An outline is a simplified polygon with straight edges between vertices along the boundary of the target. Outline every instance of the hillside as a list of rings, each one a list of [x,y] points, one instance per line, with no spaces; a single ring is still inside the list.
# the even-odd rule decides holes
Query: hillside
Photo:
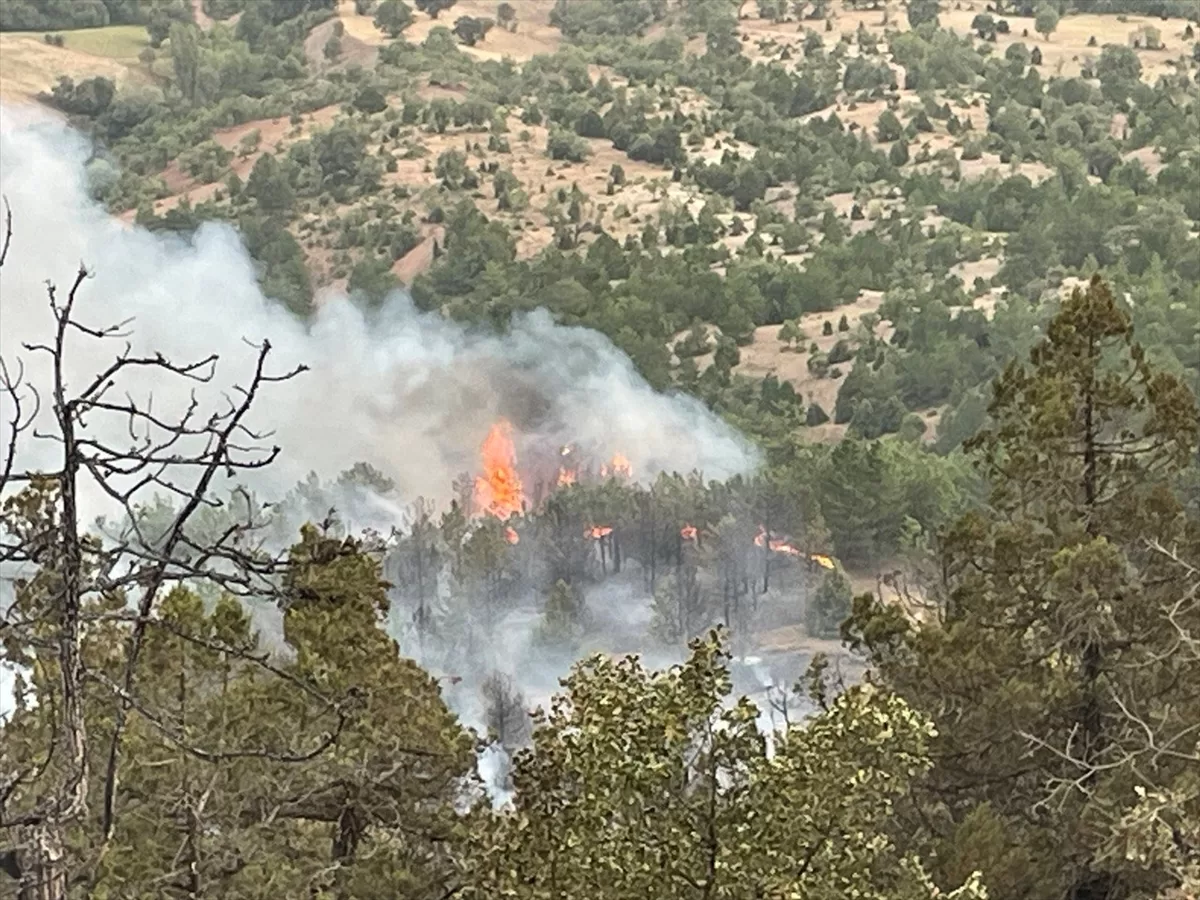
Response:
[[[379,900],[1197,900],[1200,884],[1200,0],[0,0],[0,895],[26,899]]]
[[[417,9],[391,39],[375,21],[378,3],[324,2],[253,37],[237,0],[185,9],[199,24],[198,59],[217,80],[188,82],[170,35],[153,49],[134,24],[62,32],[61,47],[32,34],[0,33],[3,96],[36,101],[58,76],[114,82],[120,107],[97,112],[69,91],[48,101],[82,121],[91,118],[117,171],[102,187],[106,201],[127,220],[181,231],[210,216],[241,222],[270,292],[304,315],[333,290],[377,302],[394,285],[409,285],[419,305],[465,320],[496,321],[497,307],[546,306],[563,320],[599,328],[625,350],[652,384],[691,390],[742,428],[771,442],[787,435],[818,442],[899,432],[948,451],[980,422],[979,389],[1007,354],[1024,347],[1065,284],[1112,265],[1114,241],[1146,248],[1120,277],[1167,279],[1164,306],[1134,310],[1168,335],[1166,352],[1196,378],[1187,340],[1198,326],[1177,305],[1195,289],[1187,258],[1196,252],[1195,26],[1179,17],[1081,11],[1068,3],[1042,32],[1030,6],[847,0],[696,5],[630,2],[627,22],[588,2],[566,7],[536,0],[507,3],[507,18],[489,0],[461,0],[437,15]],[[281,68],[252,72],[242,54],[269,40],[293,53]],[[1089,227],[1048,234],[1043,227],[1059,216],[1090,218]],[[914,27],[929,9],[938,25]]]

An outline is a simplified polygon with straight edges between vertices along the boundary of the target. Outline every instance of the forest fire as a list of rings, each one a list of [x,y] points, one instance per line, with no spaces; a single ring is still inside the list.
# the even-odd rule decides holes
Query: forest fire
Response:
[[[773,539],[768,541],[765,529],[761,528],[753,541],[757,546],[762,547],[767,546],[771,551],[778,552],[797,557],[805,557],[804,552],[784,539]],[[821,554],[810,554],[807,558],[823,568],[833,570],[837,565],[831,557]]]
[[[610,477],[619,478],[632,478],[632,467],[630,462],[627,457],[620,453],[616,453],[609,462],[600,466],[599,473],[601,478],[606,478]]]
[[[681,528],[680,533],[682,539],[687,540],[696,541],[698,537],[698,531],[696,527],[689,525],[685,525]]]
[[[558,487],[565,487],[577,483],[578,476],[576,471],[562,466],[559,470],[556,482]]]
[[[510,526],[505,526],[504,533],[505,539],[510,545],[514,545],[518,544],[520,539],[518,534],[515,529]]]
[[[516,455],[511,436],[511,426],[507,421],[501,420],[492,426],[481,447],[482,466],[484,474],[476,478],[474,494],[475,510],[477,514],[489,514],[501,519],[506,519],[523,511],[525,500],[521,481],[516,469]]]
[[[761,527],[754,540],[755,545],[761,547],[767,546],[770,550],[783,553],[794,556],[803,556],[802,551],[795,547],[784,539],[772,539],[768,541],[766,532]]]
[[[585,536],[594,540],[599,540],[613,533],[613,528],[610,526],[595,526],[585,530]]]

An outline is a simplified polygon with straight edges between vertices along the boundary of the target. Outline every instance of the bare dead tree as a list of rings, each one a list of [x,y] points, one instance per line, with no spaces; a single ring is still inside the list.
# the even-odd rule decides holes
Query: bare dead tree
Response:
[[[519,749],[530,742],[532,731],[532,722],[525,697],[518,689],[510,676],[497,671],[492,673],[481,685],[480,691],[485,707],[485,719],[489,733],[508,751]]]
[[[80,299],[90,272],[81,266],[64,300],[53,284],[46,290],[54,324],[47,342],[24,344],[26,356],[0,361],[0,406],[7,432],[0,443],[0,567],[17,571],[16,600],[0,608],[0,660],[20,666],[35,658],[54,674],[47,696],[38,698],[50,723],[40,758],[16,762],[0,746],[0,868],[18,880],[20,900],[59,900],[66,897],[69,877],[63,848],[66,829],[82,820],[95,776],[101,793],[100,847],[106,846],[115,826],[124,734],[131,716],[140,716],[171,745],[206,762],[257,755],[282,762],[311,759],[334,742],[346,723],[345,705],[274,665],[268,655],[237,647],[208,645],[286,679],[313,699],[329,718],[329,728],[312,747],[207,748],[191,745],[169,720],[138,697],[137,674],[148,629],[172,627],[155,613],[159,602],[174,585],[206,583],[235,597],[270,596],[278,592],[285,557],[268,551],[259,533],[266,521],[245,492],[233,491],[234,503],[221,499],[214,485],[269,466],[281,452],[250,424],[251,409],[266,390],[300,375],[304,366],[276,373],[269,366],[271,343],[249,344],[255,362],[247,381],[220,393],[216,390],[217,355],[180,363],[157,353],[138,355],[127,340],[129,321],[95,327],[80,315]],[[100,616],[120,623],[125,637],[116,679],[86,664],[82,653],[85,629]],[[122,343],[112,362],[89,378],[67,377],[76,341]],[[111,731],[100,748],[86,727],[84,697],[93,691],[113,707]],[[98,532],[89,533],[80,515],[80,491],[102,498],[117,515]],[[19,457],[31,440],[52,444],[54,464],[46,471],[23,469]],[[165,526],[152,527],[144,514],[148,500],[165,495],[175,506]],[[195,527],[198,512],[220,509],[225,524],[215,536]],[[27,362],[39,357],[50,364],[46,384],[34,384]],[[156,408],[152,392],[136,398],[133,391],[148,383],[169,394],[165,408]],[[12,240],[12,218],[7,202],[0,265],[6,263]],[[98,599],[125,597],[125,608],[117,614]],[[169,409],[171,396],[186,397],[178,409]]]

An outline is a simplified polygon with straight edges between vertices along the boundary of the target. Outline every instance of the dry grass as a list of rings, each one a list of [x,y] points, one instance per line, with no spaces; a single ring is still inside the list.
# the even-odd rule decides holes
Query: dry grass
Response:
[[[1033,18],[1003,15],[1010,25],[1010,35],[1000,35],[994,49],[1001,57],[1009,45],[1019,42],[1040,48],[1043,56],[1042,74],[1078,75],[1087,57],[1097,57],[1101,47],[1109,43],[1127,45],[1130,33],[1144,25],[1152,25],[1161,31],[1165,50],[1138,50],[1145,79],[1152,82],[1162,75],[1173,71],[1175,61],[1188,55],[1190,48],[1181,37],[1188,20],[1176,18],[1163,20],[1153,16],[1122,16],[1091,14],[1071,14],[1061,19],[1056,30],[1046,39],[1036,32]],[[794,59],[799,57],[805,29],[811,28],[821,34],[827,45],[845,33],[853,34],[860,25],[880,37],[888,29],[904,31],[909,28],[905,9],[895,0],[885,3],[886,10],[848,10],[840,0],[831,3],[835,30],[826,33],[822,22],[814,21],[774,23],[757,18],[757,4],[751,0],[744,5],[738,31],[749,38],[743,45],[743,52],[753,60],[776,58],[780,46],[790,46]],[[941,26],[962,35],[971,33],[970,24],[976,14],[986,11],[984,0],[974,0],[955,10],[950,3],[944,4],[939,19]],[[779,46],[766,54],[758,49],[758,41],[773,41]],[[1097,47],[1088,47],[1088,41],[1094,37]]]
[[[1088,57],[1096,58],[1104,44],[1127,45],[1130,33],[1144,25],[1152,25],[1160,30],[1166,48],[1161,50],[1138,50],[1144,79],[1151,82],[1173,70],[1172,61],[1186,55],[1190,48],[1183,43],[1182,34],[1188,22],[1183,19],[1161,19],[1151,16],[1123,16],[1088,14],[1075,14],[1062,17],[1055,31],[1046,39],[1036,32],[1033,18],[1004,15],[1010,26],[1010,34],[998,36],[995,53],[1002,56],[1008,46],[1018,42],[1041,48],[1043,63],[1040,69],[1043,75],[1058,74],[1069,76],[1078,74]],[[940,18],[941,25],[963,35],[970,31],[970,23],[976,14],[984,10],[985,3],[966,4],[963,9],[944,11]],[[1094,36],[1097,46],[1088,48],[1088,41]]]
[[[0,34],[0,99],[11,101],[34,100],[40,92],[48,91],[62,74],[77,80],[102,75],[119,83],[146,81],[136,62],[137,53],[145,42],[145,29],[119,26],[111,28],[64,32],[68,45],[60,49],[45,43],[41,34],[9,32]],[[132,32],[141,31],[141,45]]]
[[[555,53],[561,43],[561,34],[549,24],[549,14],[554,4],[545,0],[509,0],[518,15],[515,34],[496,25],[476,47],[463,47],[462,51],[478,59],[501,59],[506,57],[521,63],[538,55]],[[403,32],[403,38],[412,43],[422,43],[436,26],[452,28],[456,19],[462,16],[486,17],[495,20],[498,0],[460,0],[452,8],[435,19],[415,11],[413,23]],[[389,39],[374,26],[373,16],[360,16],[355,12],[353,0],[340,0],[338,13],[345,26],[347,36],[372,46],[384,45]]]
[[[258,158],[264,152],[279,153],[291,144],[308,137],[313,131],[329,127],[340,112],[340,106],[331,105],[304,115],[299,131],[285,118],[255,120],[215,131],[212,138],[226,149],[236,151],[244,137],[257,130],[260,135],[258,149],[245,157],[236,154],[229,168],[245,181]],[[175,207],[186,197],[194,205],[211,199],[217,190],[223,188],[221,183],[198,184],[180,169],[177,162],[172,162],[161,175],[172,194],[154,204],[155,213],[161,214]]]
[[[814,342],[820,352],[827,353],[839,339],[853,336],[863,315],[876,312],[882,299],[882,292],[864,290],[856,301],[829,312],[808,313],[798,320],[805,337],[799,344],[800,350],[788,350],[778,339],[779,325],[762,326],[756,329],[752,343],[741,349],[741,361],[735,372],[758,379],[771,373],[781,380],[788,380],[807,403],[817,402],[831,417],[841,382],[854,365],[853,361],[837,365],[843,377],[816,378],[808,371],[809,347]],[[818,429],[805,429],[805,435],[817,439],[838,437],[845,427],[828,424]],[[880,322],[874,332],[881,338],[889,339],[892,328],[887,322]],[[837,324],[842,315],[847,316],[850,332],[837,332]],[[833,326],[833,334],[826,336],[821,333],[826,320]]]
[[[84,29],[63,32],[66,49],[99,57],[132,62],[136,61],[141,50],[150,45],[148,35],[145,27],[134,25],[122,25],[102,28]]]
[[[340,40],[341,51],[336,59],[330,60],[325,57],[324,48],[332,37],[337,19],[331,19],[315,27],[304,41],[304,51],[310,65],[319,72],[358,66],[364,69],[372,69],[378,60],[379,46],[378,42],[364,40],[352,34],[348,27]]]

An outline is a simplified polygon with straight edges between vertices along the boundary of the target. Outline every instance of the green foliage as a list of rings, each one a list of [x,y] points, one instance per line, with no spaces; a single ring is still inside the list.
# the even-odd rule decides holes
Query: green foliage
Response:
[[[885,558],[899,547],[905,516],[912,517],[926,532],[935,532],[957,512],[964,500],[968,480],[955,463],[945,464],[920,447],[895,441],[872,441],[850,438],[837,445],[823,462],[817,485],[818,501],[838,558],[851,565]]]
[[[455,5],[456,0],[414,0],[415,5],[418,10],[430,16],[430,18],[437,19],[440,13],[451,8]]]
[[[877,900],[912,900],[930,896],[933,886],[917,861],[878,836],[891,804],[925,768],[925,747],[931,736],[928,726],[896,699],[869,688],[852,688],[806,726],[776,735],[773,755],[756,725],[757,709],[745,699],[723,709],[730,683],[720,643],[712,637],[692,642],[689,661],[665,672],[648,673],[634,657],[616,661],[597,656],[577,665],[548,712],[537,714],[532,747],[517,754],[513,774],[516,795],[513,809],[494,818],[472,844],[465,897],[536,898],[556,893],[622,900],[629,898],[742,897],[747,890],[766,896],[855,896]],[[976,885],[945,894],[960,900],[984,896]]]
[[[219,885],[222,897],[296,896],[314,886],[341,896],[369,896],[378,889],[428,896],[452,877],[455,864],[446,847],[458,825],[453,805],[472,767],[472,741],[443,703],[437,683],[410,660],[401,657],[379,621],[388,601],[375,556],[356,540],[334,540],[309,526],[291,552],[281,611],[283,653],[272,653],[240,601],[219,594],[208,602],[181,585],[157,598],[134,673],[139,701],[120,746],[120,791],[112,834],[100,844],[103,784],[92,784],[87,809],[68,830],[70,871],[86,870],[97,896],[154,895],[184,864],[194,885]],[[91,674],[80,700],[89,741],[84,748],[93,773],[107,768],[106,730],[114,719],[114,698],[94,680],[116,685],[121,680],[124,655],[113,652],[131,639],[132,626],[121,598],[89,593],[85,615],[95,618],[80,648]],[[27,650],[42,656],[22,688],[23,702],[2,724],[6,757],[20,766],[39,758],[57,707],[47,700],[58,684],[52,655],[8,643],[5,659],[23,658]],[[5,527],[22,527],[22,517],[49,513],[43,502],[26,492],[20,503],[5,504]],[[15,602],[28,614],[45,584],[37,580],[21,585]],[[30,782],[8,797],[8,808],[18,815],[31,808]]]
[[[460,151],[452,149],[446,151],[439,155],[434,172],[446,188],[453,190],[461,188],[473,188],[477,183],[474,173],[468,167],[466,158]]]
[[[491,18],[483,17],[461,16],[455,22],[453,30],[456,36],[466,45],[472,46],[484,39],[489,30],[496,24]]]
[[[808,408],[806,412],[805,421],[806,426],[813,427],[822,425],[829,421],[829,416],[819,404],[813,403]]]
[[[590,146],[581,138],[562,130],[557,130],[550,133],[547,144],[546,153],[551,159],[575,162],[583,162],[591,153]]]
[[[6,0],[0,6],[0,31],[28,31],[94,28],[120,24],[144,24],[147,16],[154,8],[155,4],[136,0],[47,0]],[[167,6],[178,4],[161,4]]]
[[[114,83],[109,79],[99,76],[85,79],[77,84],[68,76],[60,76],[49,96],[43,95],[50,103],[65,112],[72,114],[93,117],[99,116],[108,110],[113,101],[116,91]]]
[[[1046,38],[1056,30],[1059,20],[1059,15],[1057,10],[1050,4],[1045,4],[1038,9],[1035,18],[1035,30]]]
[[[392,39],[398,38],[402,33],[413,21],[412,11],[404,0],[383,0],[375,10],[374,25]]]
[[[893,111],[887,108],[881,115],[876,126],[876,136],[879,141],[884,142],[896,141],[903,136],[903,126]]]
[[[1118,102],[1123,101],[1137,83],[1141,73],[1141,63],[1135,51],[1124,45],[1107,44],[1102,49],[1095,66],[1096,77],[1100,80],[1102,92],[1106,98]]]
[[[1006,896],[1078,896],[1081,890],[1120,896],[1153,896],[1178,885],[1178,867],[1168,854],[1114,852],[1147,813],[1146,792],[1170,793],[1190,777],[1188,760],[1160,757],[1143,767],[1160,741],[1195,719],[1195,667],[1177,636],[1195,631],[1175,614],[1190,585],[1172,553],[1195,556],[1200,536],[1171,491],[1171,477],[1193,457],[1200,435],[1196,401],[1178,379],[1150,367],[1110,289],[1097,279],[1065,301],[1025,366],[1013,363],[996,383],[988,426],[968,443],[991,486],[989,504],[961,519],[944,540],[941,564],[950,581],[937,598],[943,611],[935,621],[904,622],[869,597],[857,599],[848,637],[869,651],[885,682],[943,722],[933,752],[935,764],[899,829],[911,827],[954,875],[956,859],[993,871]],[[1185,818],[1196,815],[1194,793],[1176,809]],[[937,836],[916,822],[945,821]],[[929,677],[932,672],[953,672],[954,685]],[[1048,817],[1030,821],[1026,809],[1045,808]]]
[[[613,3],[608,0],[557,0],[550,16],[550,23],[560,29],[568,39],[584,42],[603,36],[640,36],[651,23],[662,18],[666,11],[666,4],[658,0],[623,0]]]
[[[822,638],[837,638],[842,623],[849,615],[851,610],[852,592],[851,585],[844,572],[839,568],[825,573],[818,587],[810,598],[805,611],[805,622],[808,633],[812,636]]]
[[[938,0],[909,0],[907,11],[907,16],[910,26],[915,29],[923,25],[930,24],[937,26],[939,10]]]
[[[373,86],[368,85],[358,92],[353,101],[354,107],[365,114],[370,115],[382,112],[388,109],[388,103],[383,93]]]

